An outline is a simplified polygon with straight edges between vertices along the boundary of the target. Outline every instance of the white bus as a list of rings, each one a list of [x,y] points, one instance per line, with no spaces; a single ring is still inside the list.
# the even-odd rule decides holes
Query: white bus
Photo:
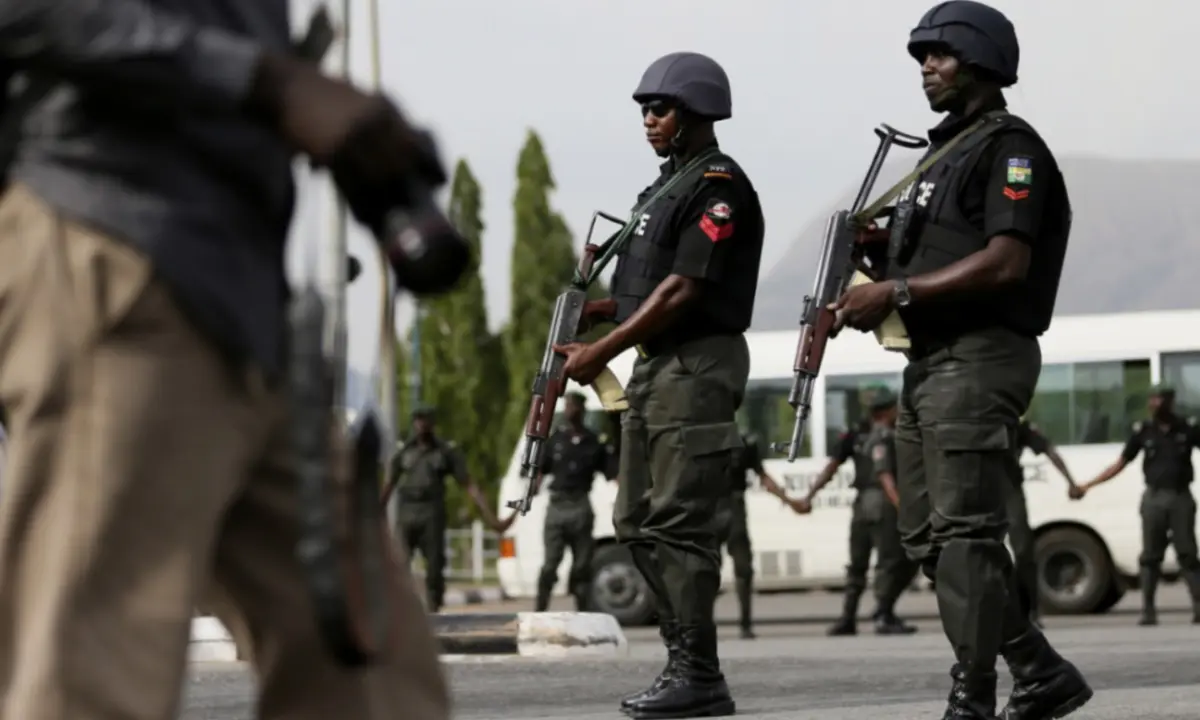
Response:
[[[1117,458],[1132,423],[1144,417],[1147,392],[1152,383],[1164,381],[1176,386],[1178,411],[1183,415],[1200,414],[1200,311],[1179,311],[1060,317],[1042,339],[1043,369],[1029,417],[1056,446],[1077,481],[1088,481]],[[1030,521],[1036,531],[1040,590],[1044,608],[1057,613],[1103,612],[1112,607],[1136,578],[1141,539],[1138,506],[1143,487],[1140,458],[1112,481],[1094,490],[1082,501],[1069,501],[1065,482],[1046,459],[1027,452],[1023,460]],[[848,559],[849,508],[853,498],[851,462],[818,496],[812,515],[799,516],[754,485],[747,496],[757,589],[771,591],[840,587]],[[810,429],[801,458],[790,464],[783,458],[768,458],[764,467],[796,497],[805,493],[823,466],[836,435],[863,417],[862,391],[882,383],[898,390],[904,357],[880,349],[871,335],[848,332],[828,345],[821,378],[815,389]],[[748,334],[753,369],[738,423],[767,443],[788,438],[793,415],[786,402],[797,333],[787,331]],[[598,476],[591,497],[596,511],[593,601],[596,610],[611,613],[627,625],[650,621],[652,612],[645,587],[622,548],[614,542],[611,517],[616,485]],[[533,597],[543,556],[542,529],[547,497],[541,492],[528,516],[520,519],[501,544],[498,572],[504,592],[515,598]],[[501,502],[519,497],[525,481],[518,476],[519,446],[499,489]],[[613,432],[616,419],[603,412],[592,396],[587,421],[596,429]],[[612,364],[618,377],[627,378],[634,359],[629,352]],[[1170,554],[1163,571],[1170,577],[1178,568]],[[726,556],[722,582],[732,581],[732,567]],[[563,566],[557,591],[563,592],[567,567]]]

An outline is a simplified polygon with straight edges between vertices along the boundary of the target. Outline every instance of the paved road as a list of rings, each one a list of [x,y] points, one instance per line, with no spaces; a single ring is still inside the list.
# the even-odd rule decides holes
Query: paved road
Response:
[[[773,621],[763,623],[758,641],[738,641],[734,627],[722,627],[722,652],[729,681],[739,705],[739,718],[823,720],[863,717],[922,720],[940,715],[948,685],[948,649],[934,620],[919,620],[920,634],[904,638],[867,635],[845,639],[825,638],[820,624],[787,621],[787,610],[795,617],[820,615],[838,599],[822,594],[761,597],[759,610]],[[1147,629],[1133,627],[1133,618],[1125,612],[1093,617],[1050,619],[1048,633],[1059,649],[1083,669],[1097,690],[1096,700],[1076,716],[1083,720],[1195,720],[1200,714],[1200,626],[1191,626],[1181,589],[1171,587],[1163,596],[1163,626]],[[663,654],[651,629],[629,630],[630,654],[625,658],[597,661],[482,660],[473,658],[447,664],[460,720],[551,719],[620,720],[614,704],[619,694],[638,689],[660,668]],[[244,668],[227,665],[196,666],[187,690],[186,708],[181,720],[253,720],[250,702],[251,685]],[[933,599],[924,593],[907,598],[911,616],[927,615]],[[723,599],[722,614],[729,616],[732,605]]]

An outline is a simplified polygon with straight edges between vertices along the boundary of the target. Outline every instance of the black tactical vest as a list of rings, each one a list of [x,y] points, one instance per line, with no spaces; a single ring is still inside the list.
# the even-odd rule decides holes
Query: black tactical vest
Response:
[[[619,256],[609,292],[618,305],[615,321],[620,324],[630,317],[664,279],[669,276],[673,267],[679,238],[676,230],[688,199],[702,180],[704,169],[716,165],[734,165],[733,160],[722,153],[716,153],[696,167],[683,179],[631,221],[635,223],[633,233],[624,252]],[[640,194],[632,210],[636,210],[674,175],[665,172]]]
[[[1027,122],[1007,112],[999,111],[986,114],[987,122],[965,138],[903,191],[892,219],[888,258],[888,278],[897,279],[924,274],[947,266],[987,247],[983,229],[972,224],[962,211],[959,200],[986,147],[986,141],[1000,131],[1017,131],[1041,138]],[[1062,218],[1049,221],[1033,250],[1029,274],[1023,283],[989,297],[940,304],[935,307],[907,308],[900,312],[914,340],[942,339],[997,325],[1031,336],[1038,336],[1048,328],[1056,298],[1071,221],[1070,209],[1060,171],[1055,167],[1045,175],[1064,189]],[[938,150],[934,145],[926,156]],[[1052,236],[1062,234],[1061,240]]]

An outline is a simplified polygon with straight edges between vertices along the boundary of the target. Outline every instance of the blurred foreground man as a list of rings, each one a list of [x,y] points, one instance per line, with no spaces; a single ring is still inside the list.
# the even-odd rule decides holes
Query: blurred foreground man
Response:
[[[682,718],[732,715],[735,707],[719,665],[713,607],[720,584],[720,555],[716,511],[728,492],[729,475],[742,441],[734,416],[743,398],[749,371],[749,352],[744,336],[752,315],[765,225],[758,196],[743,169],[718,147],[713,125],[732,116],[731,89],[726,73],[713,59],[694,53],[673,53],[650,64],[634,94],[649,144],[664,161],[658,179],[638,196],[631,241],[618,261],[612,283],[618,326],[597,342],[559,347],[568,357],[564,372],[581,385],[589,384],[611,359],[633,346],[639,351],[626,391],[629,407],[623,419],[618,494],[613,516],[617,538],[630,549],[633,560],[656,597],[660,631],[668,651],[668,664],[648,689],[624,698],[620,708],[633,718]]]
[[[176,720],[194,607],[210,583],[242,615],[251,633],[259,696],[255,715],[266,720],[370,720],[397,717],[433,720],[448,718],[448,697],[425,616],[399,556],[385,562],[393,635],[374,665],[356,671],[336,664],[319,634],[307,579],[297,556],[299,502],[290,458],[284,378],[286,345],[284,247],[293,207],[291,160],[297,152],[330,169],[358,221],[379,234],[387,211],[411,201],[397,190],[442,183],[441,169],[391,103],[320,74],[316,66],[291,56],[287,2],[198,0],[192,2],[9,0],[0,3],[0,60],[35,77],[9,186],[0,205],[0,397],[11,422],[10,454],[0,512],[0,715],[3,720]]]
[[[900,528],[907,552],[934,581],[943,628],[956,656],[946,720],[990,720],[996,717],[996,657],[1003,656],[1015,680],[1011,697],[999,715],[1007,720],[1045,720],[1066,716],[1084,705],[1094,694],[1078,670],[1055,652],[1018,602],[1012,560],[1005,545],[1007,500],[1020,469],[1014,450],[1020,417],[1027,411],[1042,367],[1038,338],[1050,325],[1071,224],[1071,210],[1066,188],[1053,154],[1028,123],[1008,112],[1002,89],[1016,84],[1019,52],[1014,26],[999,11],[980,3],[956,0],[933,7],[911,32],[907,50],[920,65],[924,91],[932,110],[946,116],[929,134],[931,163],[902,194],[893,212],[883,280],[851,288],[835,305],[846,325],[871,330],[897,309],[910,335],[896,435]]]

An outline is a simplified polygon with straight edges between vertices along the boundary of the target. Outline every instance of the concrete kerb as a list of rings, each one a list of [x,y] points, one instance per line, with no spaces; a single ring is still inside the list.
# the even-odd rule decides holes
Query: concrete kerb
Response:
[[[599,613],[557,612],[518,612],[514,613],[456,613],[435,615],[431,619],[443,658],[471,656],[576,657],[624,656],[628,654],[628,643],[618,622],[611,615]],[[197,617],[192,620],[189,662],[232,662],[246,659],[239,651],[234,637],[216,617]]]
[[[455,656],[478,655],[503,655],[527,657],[577,657],[622,656],[628,654],[628,644],[619,623],[611,615],[599,613],[559,612],[519,612],[495,614],[471,614],[467,613],[438,615],[432,619],[442,654]]]

